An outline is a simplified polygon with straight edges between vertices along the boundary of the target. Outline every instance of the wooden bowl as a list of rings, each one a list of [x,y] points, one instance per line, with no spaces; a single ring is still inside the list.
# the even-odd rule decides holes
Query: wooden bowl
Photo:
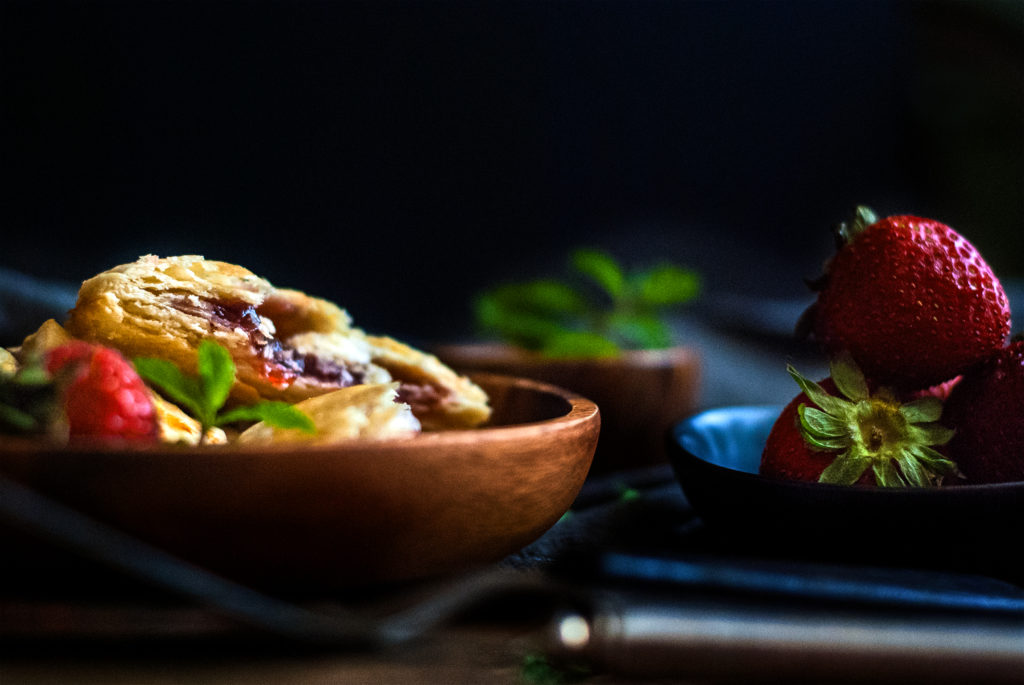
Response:
[[[592,472],[607,472],[664,463],[668,460],[665,445],[666,435],[676,422],[694,412],[698,407],[701,370],[699,355],[693,348],[679,347],[657,350],[628,351],[614,358],[552,358],[509,345],[485,343],[442,345],[432,349],[439,358],[464,373],[489,372],[535,379],[574,391],[596,403],[602,414],[602,427]]]
[[[486,428],[430,433],[389,441],[352,441],[317,447],[238,448],[234,447],[121,449],[77,447],[57,448],[35,443],[0,444],[0,471],[30,487],[196,564],[252,585],[286,588],[339,587],[426,577],[500,559],[538,538],[570,507],[587,474],[598,438],[600,419],[596,404],[575,394],[536,381],[481,374],[474,379],[489,393],[495,413]],[[6,561],[18,558],[0,546]]]

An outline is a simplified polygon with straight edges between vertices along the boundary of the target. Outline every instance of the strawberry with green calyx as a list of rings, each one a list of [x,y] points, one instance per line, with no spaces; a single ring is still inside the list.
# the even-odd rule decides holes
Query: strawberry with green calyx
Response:
[[[813,481],[841,485],[859,484],[892,487],[924,487],[940,485],[944,476],[957,473],[956,465],[937,451],[933,446],[945,444],[954,432],[937,423],[942,413],[942,401],[935,397],[922,397],[902,404],[893,391],[883,387],[872,392],[863,374],[849,355],[841,355],[832,361],[831,376],[820,384],[806,379],[791,366],[787,369],[803,391],[784,408],[772,428],[762,456],[760,472],[764,475],[792,480]]]
[[[943,421],[957,431],[948,446],[948,452],[957,463],[964,475],[967,483],[987,483],[1024,481],[1024,336],[1014,338],[1011,343],[965,373],[959,383],[953,388],[944,410]]]
[[[879,220],[869,209],[858,207],[854,221],[836,228],[837,251],[827,265],[824,276],[809,285],[818,292],[817,299],[798,324],[798,332],[813,335],[831,356],[848,350],[871,381],[903,391],[923,389],[949,380],[1003,346],[1010,331],[1010,305],[1001,284],[976,248],[950,227],[934,220],[910,216],[892,216]]]

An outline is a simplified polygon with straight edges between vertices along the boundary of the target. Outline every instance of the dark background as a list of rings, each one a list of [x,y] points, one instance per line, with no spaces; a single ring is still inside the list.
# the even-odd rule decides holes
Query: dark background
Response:
[[[418,340],[450,339],[470,332],[469,297],[485,285],[560,267],[570,246],[607,246],[635,263],[665,258],[701,269],[709,290],[792,295],[816,271],[830,250],[829,226],[857,204],[939,218],[966,233],[1003,276],[1024,275],[1024,3],[1010,2],[394,2],[3,2],[0,6],[0,150],[3,178],[0,267],[73,283],[142,254],[196,253],[239,263],[276,283],[335,299],[365,328]]]

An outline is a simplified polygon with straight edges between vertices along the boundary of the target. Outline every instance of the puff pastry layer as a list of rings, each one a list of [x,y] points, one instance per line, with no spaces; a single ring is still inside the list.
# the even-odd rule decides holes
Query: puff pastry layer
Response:
[[[144,356],[168,359],[188,373],[195,373],[197,347],[203,339],[213,339],[230,351],[238,371],[231,399],[248,404],[261,398],[297,402],[353,385],[399,382],[398,398],[409,403],[425,430],[470,427],[486,421],[490,414],[486,393],[468,379],[455,373],[434,357],[387,337],[371,336],[353,326],[348,313],[333,303],[295,290],[278,288],[241,266],[190,255],[160,258],[149,254],[132,263],[115,267],[84,282],[64,328],[71,336],[113,346],[129,357]]]
[[[245,445],[293,443],[324,444],[347,439],[381,439],[413,436],[420,431],[421,425],[414,415],[409,405],[397,401],[398,382],[382,384],[363,384],[344,388],[299,402],[295,406],[311,418],[316,429],[315,433],[309,434],[300,431],[275,428],[260,422],[248,428],[239,435],[238,442]]]

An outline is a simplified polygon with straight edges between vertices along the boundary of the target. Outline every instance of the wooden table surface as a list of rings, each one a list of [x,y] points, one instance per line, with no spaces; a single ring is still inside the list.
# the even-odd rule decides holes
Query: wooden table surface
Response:
[[[484,599],[404,644],[372,650],[311,647],[273,636],[191,601],[178,597],[122,573],[56,552],[41,568],[11,573],[9,565],[0,567],[0,684],[71,683],[121,683],[135,685],[178,683],[303,683],[555,683],[569,671],[549,665],[545,651],[554,604],[546,592],[541,599],[513,593],[510,598]],[[545,576],[536,570],[564,551],[590,545],[580,531],[589,530],[604,537],[624,524],[605,525],[605,513],[644,510],[644,501],[621,497],[623,483],[588,488],[590,503],[581,499],[569,522],[496,567],[472,572],[530,576],[532,582]],[[456,592],[461,577],[424,581],[399,587],[356,591],[348,595],[285,600],[326,613],[338,610],[379,618],[417,603],[443,588]],[[642,488],[653,485],[672,500],[665,526],[693,517],[678,501],[679,492],[663,468],[653,475],[642,474],[635,484]],[[597,683],[628,682],[608,673],[589,672],[585,681]],[[657,507],[657,496],[645,501]]]
[[[535,543],[481,574],[527,583],[478,597],[456,612],[430,601],[468,586],[475,575],[426,581],[405,587],[288,601],[320,612],[349,611],[376,621],[421,606],[435,607],[447,617],[405,643],[373,650],[314,647],[277,637],[218,612],[99,567],[80,574],[70,559],[48,565],[48,575],[26,578],[4,572],[10,567],[0,561],[0,685],[52,683],[163,685],[180,683],[317,685],[323,683],[511,683],[517,685],[545,685],[562,682],[605,683],[696,683],[729,682],[729,678],[697,678],[699,672],[676,660],[686,677],[642,678],[633,674],[638,663],[623,669],[591,665],[583,671],[549,656],[551,629],[557,611],[581,596],[592,597],[610,584],[579,564],[597,552],[665,555],[664,559],[694,558],[698,563],[728,561],[723,551],[692,511],[670,473],[657,468],[588,484],[570,515]],[[654,589],[638,575],[625,583],[631,593],[643,588],[638,607],[692,600],[704,603],[710,595],[721,595],[722,605],[674,605],[678,615],[702,616],[714,622],[737,606],[745,610],[756,603],[749,597],[737,597],[703,586]],[[1009,616],[1024,641],[1024,582],[977,576],[950,576],[954,590],[1002,593],[1023,609]],[[892,669],[892,660],[880,665],[870,682],[951,682],[938,653],[925,656],[909,675]],[[762,655],[726,650],[714,668],[743,672],[742,682],[779,681],[777,671],[758,668]],[[990,682],[1017,682],[992,659],[974,654],[981,667],[993,665]],[[911,586],[934,579],[911,569],[896,569]],[[795,601],[827,623],[833,610]],[[921,614],[913,625],[934,629],[935,614]],[[738,569],[756,570],[758,560],[740,559]],[[827,672],[830,664],[818,654],[812,665]],[[806,573],[806,568],[782,566],[783,572]],[[790,645],[795,660],[809,656]],[[856,671],[863,673],[862,664],[848,662]],[[1024,659],[1023,647],[1010,659]],[[800,563],[775,559],[771,563]]]

